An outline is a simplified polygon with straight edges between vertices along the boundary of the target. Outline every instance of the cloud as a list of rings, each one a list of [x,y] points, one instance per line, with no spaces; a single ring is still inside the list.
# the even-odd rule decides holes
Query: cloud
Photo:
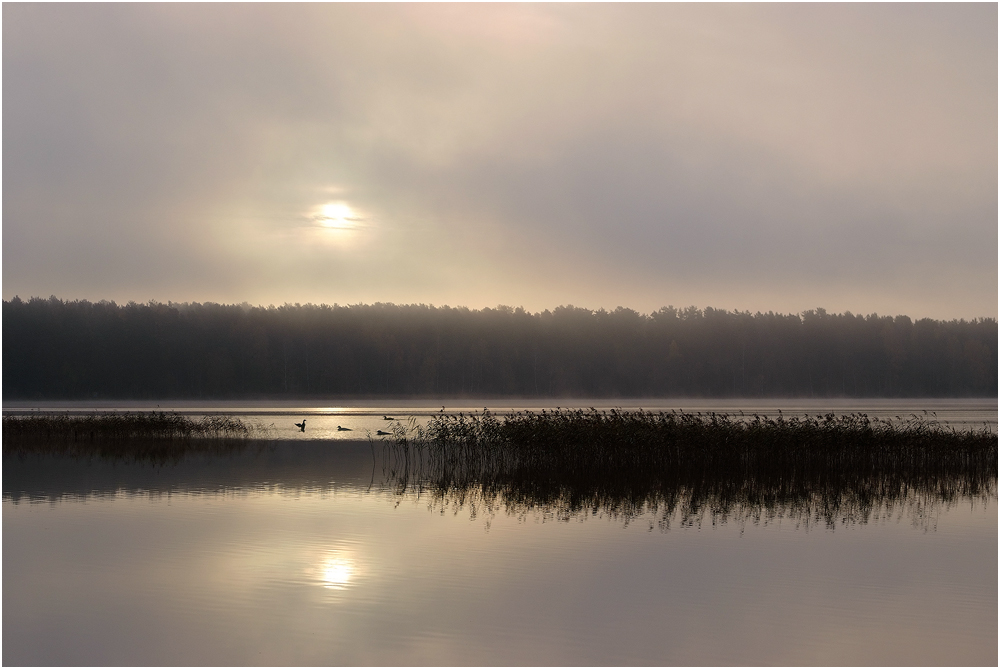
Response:
[[[995,6],[531,6],[404,5],[192,6],[13,5],[4,9],[4,295],[270,302],[414,301],[482,306],[504,302],[539,309],[563,303],[651,310],[666,303],[793,311],[814,307],[949,317],[997,315],[997,38]],[[333,200],[365,214],[365,225],[339,240],[302,224],[307,213]]]

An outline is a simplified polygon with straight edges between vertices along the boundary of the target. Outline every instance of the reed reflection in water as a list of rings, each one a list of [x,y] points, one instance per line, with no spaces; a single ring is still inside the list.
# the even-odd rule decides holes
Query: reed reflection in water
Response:
[[[759,522],[788,517],[803,523],[866,522],[904,509],[917,523],[938,505],[973,499],[983,503],[996,498],[997,472],[996,436],[990,430],[954,432],[917,418],[898,424],[857,415],[747,420],[718,414],[577,411],[515,413],[500,420],[490,414],[437,417],[426,426],[396,424],[392,439],[380,441],[384,475],[401,491],[412,489],[445,505],[469,508],[472,513],[503,511],[517,515],[536,510],[557,517],[604,514],[627,521],[640,516],[655,515],[662,530],[677,520],[683,524],[699,523],[707,516],[713,523],[732,519]]]
[[[4,662],[8,664],[929,664],[993,664],[996,660],[996,451],[942,460],[914,457],[874,460],[861,449],[853,459],[829,449],[820,457],[773,446],[720,469],[695,450],[667,469],[603,464],[598,453],[554,447],[531,468],[509,450],[489,457],[469,440],[437,450],[399,424],[399,440],[352,443],[177,440],[111,452],[87,445],[14,448],[4,440]],[[557,464],[571,451],[577,464],[567,472]]]

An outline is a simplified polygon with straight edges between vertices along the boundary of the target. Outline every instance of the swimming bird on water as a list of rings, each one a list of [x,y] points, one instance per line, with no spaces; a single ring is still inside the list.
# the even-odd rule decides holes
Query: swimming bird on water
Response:
[[[378,430],[376,434],[380,436],[386,436],[391,434],[391,433],[380,430]]]
[[[300,423],[295,423],[295,426],[299,428],[301,432],[305,432],[305,427],[306,419],[302,419],[304,420]]]
[[[396,419],[393,417],[388,416],[384,415],[383,418],[385,420],[391,421]]]
[[[351,428],[346,428],[339,425],[337,427],[338,432],[339,431],[352,431]]]

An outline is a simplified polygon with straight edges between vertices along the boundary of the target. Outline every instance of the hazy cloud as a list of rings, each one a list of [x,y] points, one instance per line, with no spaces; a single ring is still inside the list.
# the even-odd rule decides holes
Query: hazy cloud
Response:
[[[4,6],[4,296],[271,302],[423,302],[483,306],[507,303],[537,310],[565,303],[651,310],[667,304],[789,311],[811,308],[950,317],[997,315],[997,8],[991,5],[42,5]],[[364,225],[332,230],[315,217],[319,206],[345,204]]]

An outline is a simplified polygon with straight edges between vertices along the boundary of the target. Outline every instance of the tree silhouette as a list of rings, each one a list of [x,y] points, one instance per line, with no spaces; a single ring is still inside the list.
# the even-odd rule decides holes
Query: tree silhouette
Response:
[[[809,311],[796,315],[666,307],[647,315],[626,308],[593,311],[566,305],[539,313],[503,306],[479,310],[421,305],[292,305],[260,307],[206,303],[130,304],[16,298],[3,302],[3,389],[8,399],[248,398],[325,396],[692,397],[868,397],[997,396],[997,320],[988,318],[952,321]]]

